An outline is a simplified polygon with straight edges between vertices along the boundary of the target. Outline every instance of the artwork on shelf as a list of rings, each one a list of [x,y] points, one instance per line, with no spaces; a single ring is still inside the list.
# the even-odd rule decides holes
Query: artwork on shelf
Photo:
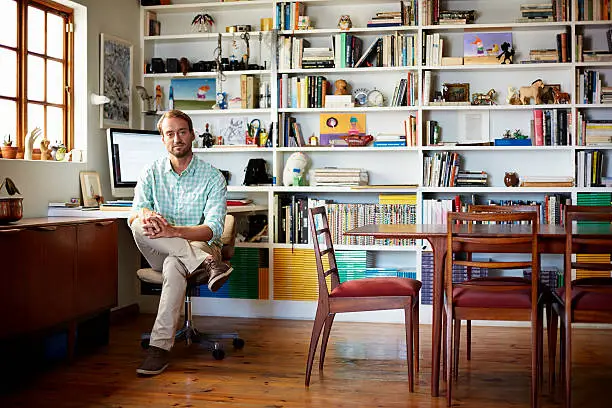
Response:
[[[220,117],[215,120],[213,129],[218,137],[222,137],[223,143],[225,145],[246,145],[246,131],[248,127],[248,121],[247,117],[237,116],[230,117]]]
[[[464,59],[464,65],[475,64],[499,64],[508,59],[504,58],[497,58],[498,56],[503,55],[504,51],[502,47],[504,43],[508,44],[507,50],[512,44],[512,32],[466,32],[463,37]]]
[[[98,207],[103,201],[102,193],[99,175],[96,171],[84,171],[80,173],[80,180],[81,188],[83,199],[83,207]]]
[[[489,143],[489,110],[483,110],[481,111],[470,111],[458,112],[457,139],[458,144],[478,144]]]
[[[174,78],[170,81],[173,92],[174,108],[184,110],[193,110],[212,109],[216,104],[216,78]]]
[[[469,91],[470,83],[444,83],[443,86],[443,95],[445,102],[469,102],[470,98],[470,89]]]
[[[132,67],[133,47],[131,43],[116,37],[101,33],[100,38],[100,94],[109,98],[109,102],[100,106],[100,127],[105,128],[112,127],[127,128],[131,128],[131,109]]]
[[[554,93],[555,95],[554,89],[558,92],[562,89],[560,84],[545,84],[540,93],[540,98],[542,103],[545,104],[553,104],[554,102]]]
[[[320,145],[324,146],[329,145],[332,140],[337,140],[344,136],[351,135],[358,136],[362,136],[366,134],[366,113],[356,113],[352,114],[346,113],[327,113],[320,115]]]

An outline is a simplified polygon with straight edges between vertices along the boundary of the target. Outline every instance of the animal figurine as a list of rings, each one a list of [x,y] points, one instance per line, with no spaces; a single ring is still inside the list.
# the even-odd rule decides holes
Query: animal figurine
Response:
[[[334,84],[335,88],[334,95],[349,95],[348,84],[345,80],[341,79],[337,79]]]
[[[513,57],[515,53],[514,49],[511,48],[511,44],[507,42],[503,42],[501,46],[502,51],[497,57],[497,59],[502,61],[501,62],[501,64],[506,64],[506,61],[510,61],[507,63],[512,64],[513,60]],[[503,55],[503,60],[500,59]]]
[[[191,65],[188,59],[184,57],[181,57],[179,61],[179,66],[180,64],[182,74],[185,76],[186,76],[190,69],[190,65]]]
[[[28,134],[25,139],[25,144],[24,159],[27,160],[32,160],[32,156],[33,148],[35,141],[42,133],[42,130],[37,127],[29,133]]]
[[[568,93],[566,92],[562,92],[556,88],[552,88],[553,96],[553,100],[555,104],[565,104],[570,103],[570,97]]]
[[[533,98],[536,104],[541,104],[540,92],[544,85],[543,81],[540,79],[536,79],[538,80],[534,80],[530,86],[526,86],[520,87],[519,92],[521,103],[524,105],[529,105],[532,98]]]
[[[294,169],[299,169],[298,174],[303,180],[305,175],[305,171],[309,161],[309,159],[307,155],[301,152],[295,152],[289,156],[285,165],[283,172],[283,186],[289,186],[293,185],[294,177]]]
[[[44,138],[40,143],[41,156],[40,160],[45,161],[49,161],[53,160],[53,158],[51,152],[52,149],[49,147],[50,143],[49,139]]]
[[[521,105],[518,89],[514,87],[508,87],[508,90],[506,99],[506,103],[512,105]]]
[[[338,28],[341,30],[349,30],[351,27],[352,29],[352,22],[349,15],[342,15],[339,20],[338,24]]]
[[[496,93],[495,89],[490,89],[487,93],[481,94],[483,93],[477,93],[473,94],[472,104],[475,105],[492,105],[496,104],[494,100]]]

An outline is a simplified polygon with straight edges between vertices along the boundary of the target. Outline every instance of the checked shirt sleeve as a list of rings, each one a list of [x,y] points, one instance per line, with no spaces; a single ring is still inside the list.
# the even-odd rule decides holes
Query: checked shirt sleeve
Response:
[[[223,176],[219,171],[215,169],[211,176],[210,186],[208,190],[207,199],[204,211],[204,224],[210,227],[213,233],[212,241],[220,241],[224,227],[225,217],[227,209],[227,189],[225,180]]]

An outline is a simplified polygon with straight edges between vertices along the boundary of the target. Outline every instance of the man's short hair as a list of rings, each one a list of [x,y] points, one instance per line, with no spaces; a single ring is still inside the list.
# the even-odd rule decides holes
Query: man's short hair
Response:
[[[179,118],[185,120],[188,124],[188,128],[191,133],[193,130],[193,125],[192,120],[190,116],[179,110],[169,110],[164,113],[161,117],[157,123],[157,128],[160,134],[163,136],[162,128],[162,124],[165,119],[174,118]]]

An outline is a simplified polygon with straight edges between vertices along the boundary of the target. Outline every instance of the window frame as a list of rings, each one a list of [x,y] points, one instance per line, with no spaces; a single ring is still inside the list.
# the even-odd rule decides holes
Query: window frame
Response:
[[[0,48],[12,51],[16,53],[17,88],[15,97],[0,96],[0,100],[8,100],[16,103],[16,134],[13,139],[18,147],[24,147],[24,143],[28,130],[28,104],[43,106],[45,110],[44,122],[45,138],[47,134],[47,107],[56,107],[63,108],[62,122],[64,130],[64,134],[61,141],[70,151],[74,146],[74,18],[74,9],[49,0],[14,0],[17,6],[17,42],[15,47],[0,44]],[[27,18],[27,13],[29,5],[45,12],[45,24],[44,28],[45,46],[43,53],[28,51],[27,46],[28,29]],[[28,58],[29,54],[38,57],[45,59],[44,74],[44,84],[43,89],[44,101],[28,100],[27,87]],[[63,54],[62,58],[52,57],[47,54],[47,12],[56,15],[64,19],[66,29],[63,36]],[[63,75],[64,89],[62,103],[52,103],[47,101],[47,61],[57,61],[63,63]]]

